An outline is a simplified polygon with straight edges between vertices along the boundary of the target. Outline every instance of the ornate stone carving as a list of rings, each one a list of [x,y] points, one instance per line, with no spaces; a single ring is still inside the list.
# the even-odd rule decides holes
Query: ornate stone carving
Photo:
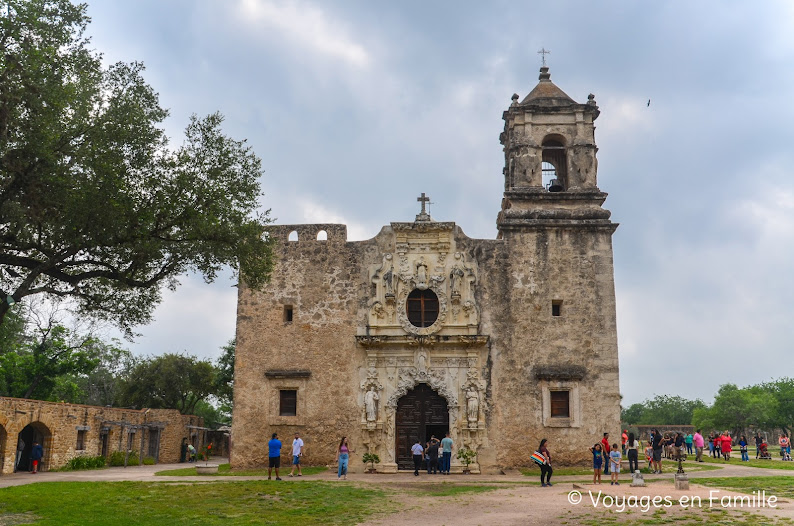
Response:
[[[450,390],[442,374],[441,375],[437,369],[420,371],[416,368],[401,368],[399,372],[399,379],[396,388],[387,401],[386,406],[390,408],[396,408],[399,399],[412,389],[419,383],[426,383],[440,395],[447,400],[447,404],[451,408],[458,405],[457,398],[455,394]]]
[[[366,415],[366,420],[369,422],[373,422],[377,421],[378,411],[377,403],[380,398],[373,385],[365,394],[364,398]]]

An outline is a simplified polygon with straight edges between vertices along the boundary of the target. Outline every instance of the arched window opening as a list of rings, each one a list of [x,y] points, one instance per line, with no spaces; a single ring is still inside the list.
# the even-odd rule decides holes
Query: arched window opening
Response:
[[[289,242],[293,242],[293,241],[297,242],[298,240],[298,235],[297,231],[293,231],[289,233],[288,240]]]
[[[327,232],[324,230],[322,230],[317,233],[317,235],[316,240],[321,241],[326,241],[328,238]]]
[[[406,307],[407,314],[409,321],[413,326],[421,328],[429,327],[437,320],[439,312],[439,305],[438,298],[432,290],[423,290],[415,289],[408,296]]]
[[[556,139],[548,139],[543,142],[542,151],[542,168],[543,184],[545,188],[552,192],[557,192],[565,190],[567,179],[567,162],[566,149],[563,143]]]

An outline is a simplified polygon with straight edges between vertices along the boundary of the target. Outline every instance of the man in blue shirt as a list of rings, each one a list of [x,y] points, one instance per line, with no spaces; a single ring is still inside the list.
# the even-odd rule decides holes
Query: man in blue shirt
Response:
[[[279,472],[282,442],[278,438],[277,433],[273,433],[270,441],[268,442],[269,454],[268,480],[271,480],[271,471],[275,467],[276,479],[278,481],[282,480],[279,476]]]
[[[445,438],[441,440],[442,454],[442,465],[441,470],[442,474],[449,475],[450,471],[451,463],[451,457],[453,444],[453,440],[450,438],[450,434],[451,433],[447,432]]]

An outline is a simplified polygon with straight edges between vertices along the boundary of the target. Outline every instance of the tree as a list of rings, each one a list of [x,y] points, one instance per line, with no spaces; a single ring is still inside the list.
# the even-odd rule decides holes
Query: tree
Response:
[[[231,265],[237,277],[256,289],[266,281],[272,267],[272,242],[263,234],[268,212],[256,213],[260,191],[261,162],[245,143],[222,135],[220,114],[191,118],[183,146],[171,148],[161,125],[169,112],[160,107],[157,94],[142,78],[143,66],[137,63],[102,66],[101,55],[89,49],[84,33],[88,23],[85,5],[73,5],[67,0],[7,0],[0,16],[0,325],[12,304],[30,296],[41,295],[72,299],[81,315],[112,321],[130,336],[135,325],[148,322],[165,286],[174,289],[178,275],[194,270],[211,282],[221,269]]]
[[[229,341],[226,345],[221,348],[222,353],[216,363],[217,374],[216,375],[216,395],[221,403],[231,408],[233,401],[234,369],[236,338]]]
[[[62,377],[79,373],[90,373],[97,365],[97,347],[102,343],[90,335],[79,335],[60,324],[54,313],[50,312],[47,316],[42,317],[34,316],[35,328],[28,333],[22,334],[16,345],[0,353],[0,393],[6,396],[22,398],[51,399],[56,386],[62,391],[74,392],[74,388],[64,385]]]
[[[119,405],[141,408],[174,408],[185,414],[192,414],[200,401],[206,401],[215,391],[215,369],[210,362],[191,356],[168,353],[164,355],[141,360],[133,367],[120,390]]]
[[[781,429],[789,436],[791,436],[792,424],[794,424],[794,379],[786,377],[759,385],[774,398],[776,403],[769,415],[769,427],[776,427]]]
[[[639,404],[634,404],[622,412],[622,420],[628,424],[639,425],[689,425],[692,421],[693,412],[698,408],[706,406],[700,399],[690,400],[678,396],[658,395],[652,399],[646,400]]]
[[[134,359],[130,351],[119,347],[115,341],[110,343],[98,341],[91,350],[92,356],[96,361],[96,365],[91,371],[79,371],[59,377],[51,398],[73,403],[103,406],[116,404],[119,396],[123,379],[132,367]]]

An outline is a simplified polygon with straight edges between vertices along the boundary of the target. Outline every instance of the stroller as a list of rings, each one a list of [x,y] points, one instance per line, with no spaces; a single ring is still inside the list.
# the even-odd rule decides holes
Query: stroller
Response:
[[[768,446],[766,442],[762,442],[758,447],[759,457],[761,459],[765,459],[770,460],[772,459],[772,455],[770,454],[768,450]]]

